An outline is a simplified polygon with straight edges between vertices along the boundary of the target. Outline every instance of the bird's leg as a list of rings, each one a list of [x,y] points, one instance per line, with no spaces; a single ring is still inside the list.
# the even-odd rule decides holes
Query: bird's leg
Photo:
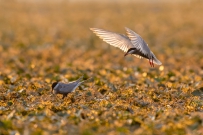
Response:
[[[63,94],[62,100],[63,99],[67,96],[67,94]]]
[[[153,57],[152,59],[152,65],[154,68]]]
[[[152,64],[149,58],[149,63],[152,68]]]

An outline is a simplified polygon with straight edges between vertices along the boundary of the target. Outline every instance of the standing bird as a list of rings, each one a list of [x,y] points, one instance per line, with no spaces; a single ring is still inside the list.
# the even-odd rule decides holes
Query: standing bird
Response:
[[[63,98],[62,99],[66,97],[69,93],[73,92],[80,84],[84,82],[83,80],[82,82],[83,76],[81,77],[77,80],[69,83],[55,82],[52,84],[52,92],[55,94],[62,94],[63,96]]]
[[[132,54],[137,57],[140,58],[144,58],[148,59],[151,67],[154,67],[154,63],[158,65],[159,65],[163,64],[160,62],[149,48],[147,43],[142,39],[142,37],[130,29],[129,28],[125,28],[127,32],[127,36],[125,35],[112,32],[96,28],[90,28],[90,30],[91,30],[104,41],[111,45],[115,47],[117,47],[126,52],[124,56],[127,56],[128,54]]]

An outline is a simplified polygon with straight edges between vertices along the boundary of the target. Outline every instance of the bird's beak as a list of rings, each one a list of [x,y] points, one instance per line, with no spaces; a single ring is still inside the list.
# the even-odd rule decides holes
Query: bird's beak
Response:
[[[124,56],[124,57],[128,55],[128,52],[126,52]]]
[[[54,93],[54,89],[52,87],[51,92],[53,95]]]
[[[55,90],[53,90],[52,93],[55,94],[58,92]]]
[[[124,56],[127,56],[129,54],[133,54],[135,50],[135,48],[130,48],[125,54]]]

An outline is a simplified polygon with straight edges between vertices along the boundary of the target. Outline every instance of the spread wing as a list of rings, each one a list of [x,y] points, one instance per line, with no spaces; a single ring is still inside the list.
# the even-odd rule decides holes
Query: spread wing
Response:
[[[151,53],[149,52],[151,52],[148,46],[142,38],[142,37],[130,29],[129,28],[125,28],[127,32],[128,36],[130,39],[132,43],[134,48],[138,49],[140,52],[141,53],[145,56],[150,57],[151,57]]]
[[[106,31],[101,29],[95,28],[90,28],[90,30],[91,30],[104,41],[111,45],[115,47],[117,47],[124,51],[125,52],[129,51],[127,50],[129,49],[133,47],[134,47],[131,42],[129,38],[126,36],[121,34],[113,33],[115,32]]]

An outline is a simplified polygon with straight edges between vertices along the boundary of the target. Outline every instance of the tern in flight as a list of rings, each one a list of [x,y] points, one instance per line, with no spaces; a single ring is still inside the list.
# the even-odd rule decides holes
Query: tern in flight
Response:
[[[127,32],[127,36],[125,35],[112,32],[101,29],[95,28],[90,28],[90,30],[91,30],[104,41],[113,46],[119,48],[125,52],[126,52],[124,56],[127,56],[128,54],[132,54],[137,57],[140,58],[145,58],[149,60],[149,63],[151,67],[154,67],[154,63],[158,65],[160,65],[162,64],[156,57],[153,52],[149,49],[148,45],[139,34],[135,33],[135,32],[128,28],[125,28]]]

